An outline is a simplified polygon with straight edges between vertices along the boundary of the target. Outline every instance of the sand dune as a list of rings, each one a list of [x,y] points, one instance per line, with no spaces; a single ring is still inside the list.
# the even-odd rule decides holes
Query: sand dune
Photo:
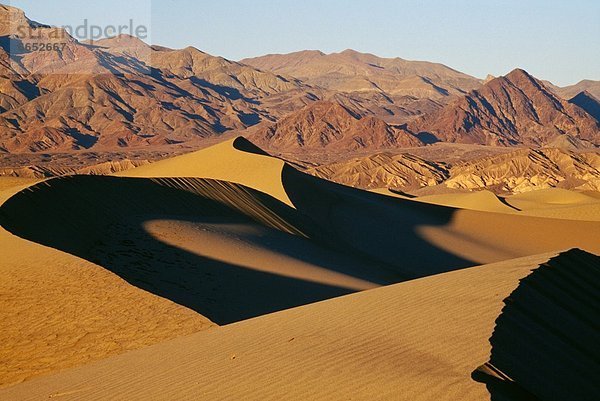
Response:
[[[530,202],[539,207],[553,207],[559,205],[569,205],[587,203],[596,199],[594,197],[581,192],[577,192],[570,190],[558,188],[548,188],[550,189],[545,189],[518,194],[507,197],[507,201],[517,204],[521,203],[523,206],[526,202]],[[525,209],[528,207],[522,207]]]
[[[470,377],[490,356],[490,337],[504,305],[503,301],[531,271],[549,260],[552,254],[545,254],[458,271],[377,289],[289,310],[195,334],[124,355],[111,358],[49,377],[40,378],[0,392],[1,399],[22,401],[55,397],[65,400],[221,399],[226,400],[242,399],[403,400],[489,400],[502,395],[488,385]],[[558,264],[580,256],[568,252],[557,259]]]
[[[19,295],[3,299],[2,318],[11,329],[4,332],[6,346],[0,349],[8,363],[2,377],[3,385],[210,327],[234,322],[370,288],[510,258],[576,247],[600,254],[600,222],[542,218],[496,212],[498,199],[483,195],[494,212],[436,205],[361,191],[306,175],[277,159],[270,158],[245,140],[234,140],[206,150],[145,166],[126,173],[137,177],[107,176],[74,176],[48,180],[19,191],[19,183],[6,183],[5,201],[0,208],[1,241],[9,250],[0,270],[8,278],[2,281],[6,293]]]
[[[207,208],[208,203],[199,196],[191,194],[185,180],[162,181],[163,185],[149,180],[83,176],[55,179],[33,186],[15,195],[24,185],[21,180],[2,180],[7,188],[2,194],[0,216],[3,225],[36,242],[30,242],[1,229],[2,257],[0,264],[0,292],[11,296],[0,297],[0,317],[4,328],[0,336],[2,364],[0,371],[0,386],[13,384],[32,377],[74,366],[215,326],[213,322],[226,323],[399,280],[391,273],[367,271],[362,261],[331,254],[297,235],[283,234],[287,227],[266,215],[265,225],[272,224],[281,230],[268,229],[243,216],[235,219],[235,213],[224,207]],[[210,211],[228,210],[216,224],[200,219]],[[281,275],[266,273],[260,261],[268,263],[271,270],[281,269]],[[176,215],[169,220],[158,220],[165,210]],[[184,245],[179,243],[183,228],[189,237]],[[214,189],[222,196],[227,195],[227,187]],[[186,244],[198,246],[205,252],[185,248]],[[189,218],[190,212],[196,219],[192,222],[180,222]],[[247,257],[244,267],[234,264]],[[271,254],[260,246],[274,248]],[[168,187],[184,186],[185,191]],[[223,248],[224,241],[232,247]]]
[[[511,205],[521,210],[523,214],[534,216],[563,219],[594,221],[600,221],[600,198],[597,192],[578,192],[557,188],[550,188],[506,197],[506,202]]]
[[[118,176],[137,177],[197,177],[227,181],[244,185],[270,195],[289,205],[292,205],[281,184],[281,172],[284,161],[271,157],[242,137],[238,137],[206,149],[153,163],[149,165],[126,171],[117,174]]]
[[[400,276],[369,269],[361,258],[351,259],[333,254],[306,240],[304,232],[312,230],[293,209],[269,196],[236,184],[205,179],[154,179],[79,176],[51,180],[20,193],[7,201],[2,207],[2,222],[4,227],[20,236],[69,253],[101,265],[137,286],[190,308],[218,323],[226,323],[374,286],[373,282],[386,283],[399,281]],[[240,265],[240,256],[222,248],[228,236],[236,235],[232,225],[239,224],[238,233],[246,231],[245,240],[256,244],[270,240],[272,252],[287,255],[263,259],[262,263],[279,263],[267,269],[258,269],[261,259]],[[201,232],[214,222],[218,226],[213,236]],[[245,248],[245,255],[261,256],[261,252]],[[160,233],[155,229],[164,220],[166,232]],[[330,273],[311,265],[327,267]],[[189,237],[182,237],[181,231],[189,233]],[[185,276],[187,283],[178,283]],[[295,264],[288,263],[293,259],[298,259]]]
[[[355,189],[324,181],[285,167],[283,173],[284,185],[293,204],[299,212],[308,216],[320,227],[319,233],[324,239],[331,238],[351,249],[390,266],[408,277],[419,277],[465,267],[560,249],[579,247],[596,253],[600,252],[599,236],[593,233],[600,233],[600,223],[540,218],[514,214],[485,212],[427,204],[408,199],[395,198]]]
[[[486,190],[471,192],[452,193],[432,195],[426,195],[415,197],[401,194],[385,188],[370,191],[381,194],[404,199],[411,199],[415,201],[462,209],[505,213],[554,219],[593,221],[600,221],[600,201],[596,192],[582,192],[557,188],[551,188],[502,197],[496,195]]]

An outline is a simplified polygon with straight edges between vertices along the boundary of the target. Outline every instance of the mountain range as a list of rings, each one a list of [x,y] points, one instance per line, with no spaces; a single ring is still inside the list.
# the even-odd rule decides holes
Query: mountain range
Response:
[[[198,148],[207,139],[231,134],[247,136],[264,148],[278,153],[349,152],[424,146],[436,142],[448,142],[497,146],[592,148],[600,146],[600,125],[598,118],[597,81],[584,81],[572,87],[560,88],[537,79],[521,69],[516,69],[503,77],[481,80],[440,64],[396,58],[383,58],[350,50],[331,54],[314,51],[305,51],[282,55],[269,55],[236,62],[208,54],[193,47],[174,49],[147,44],[136,38],[124,35],[91,43],[77,41],[61,29],[29,20],[20,9],[0,5],[0,152],[10,153],[95,151],[110,152],[132,149],[170,149],[177,150]],[[39,37],[66,42],[62,50],[26,51],[31,39],[11,30],[15,21],[26,26]]]

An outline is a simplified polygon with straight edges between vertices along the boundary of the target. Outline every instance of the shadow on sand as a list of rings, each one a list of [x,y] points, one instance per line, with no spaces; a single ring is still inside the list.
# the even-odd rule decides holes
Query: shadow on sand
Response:
[[[546,401],[571,400],[588,401],[597,400],[600,393],[600,384],[596,378],[600,368],[599,330],[600,304],[600,257],[576,249],[561,254],[542,265],[521,281],[518,287],[505,301],[505,306],[496,321],[496,325],[490,341],[492,347],[490,361],[473,372],[472,379],[486,384],[493,400],[498,401],[542,400]]]
[[[425,207],[411,204],[401,213],[405,206],[387,202],[386,198],[338,186],[330,187],[312,177],[286,170],[283,177],[298,211],[267,195],[240,185],[222,181],[190,178],[122,178],[103,176],[74,176],[54,179],[38,184],[15,195],[0,207],[0,223],[9,231],[23,238],[72,254],[100,265],[138,287],[192,309],[219,324],[225,324],[354,292],[354,289],[263,272],[201,256],[162,242],[147,233],[144,222],[157,219],[172,219],[191,222],[202,222],[204,218],[265,226],[287,238],[273,245],[273,250],[333,271],[381,285],[402,281],[410,277],[405,268],[411,264],[422,272],[422,276],[452,269],[466,267],[472,264],[434,247],[414,236],[414,226],[418,224],[443,224],[451,218],[450,209]],[[298,241],[308,242],[339,258],[322,260],[306,252]],[[352,262],[339,263],[344,258]]]
[[[282,177],[286,193],[299,212],[319,226],[314,237],[334,248],[350,249],[354,252],[386,265],[408,278],[417,278],[473,266],[473,262],[440,249],[423,238],[418,232],[418,228],[424,226],[446,226],[452,219],[455,209],[441,206],[419,203],[360,190],[334,183],[304,174],[287,165],[283,169]]]

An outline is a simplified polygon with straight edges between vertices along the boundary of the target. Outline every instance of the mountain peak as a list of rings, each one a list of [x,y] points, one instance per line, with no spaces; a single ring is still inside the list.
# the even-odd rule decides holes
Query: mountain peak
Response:
[[[494,79],[486,83],[481,87],[442,109],[438,113],[424,117],[422,121],[413,123],[413,131],[428,132],[443,141],[507,146],[522,145],[537,147],[554,144],[559,137],[571,137],[577,143],[596,143],[600,134],[600,128],[590,112],[584,113],[580,104],[574,105],[553,95],[541,82],[522,69],[515,69],[505,76]]]
[[[33,21],[28,18],[23,10],[9,5],[0,4],[0,36],[6,36],[15,33],[10,31],[16,26],[27,26],[33,28],[50,28],[50,26]]]
[[[95,41],[95,45],[102,47],[108,48],[131,47],[149,47],[149,45],[137,37],[127,34],[121,34],[116,36]]]
[[[537,79],[535,78],[526,71],[520,68],[516,68],[504,76],[505,78],[514,83],[533,82],[537,82]]]

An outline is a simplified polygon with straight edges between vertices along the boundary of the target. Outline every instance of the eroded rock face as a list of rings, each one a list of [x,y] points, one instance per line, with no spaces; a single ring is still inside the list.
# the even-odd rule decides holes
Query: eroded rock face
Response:
[[[578,148],[589,147],[600,143],[600,128],[598,121],[578,106],[558,97],[542,83],[524,71],[517,69],[505,76],[493,79],[482,86],[440,110],[424,117],[411,124],[411,129],[416,132],[427,132],[441,141],[505,146],[522,145],[535,147],[554,144],[565,138],[569,138],[571,145]]]
[[[553,187],[572,188],[599,191],[600,187],[600,155],[594,152],[584,153],[575,153],[557,149],[544,149],[536,150],[522,149],[508,154],[486,158],[457,165],[450,169],[450,177],[444,184],[450,188],[463,189],[479,189],[483,188],[494,189],[498,192],[506,192],[517,193]]]
[[[448,178],[449,173],[445,165],[441,163],[433,163],[409,154],[402,154],[380,153],[364,158],[358,158],[348,161],[312,168],[306,171],[310,174],[346,185],[368,189],[379,188],[417,189],[422,187],[436,185]]]
[[[542,149],[538,150],[520,149],[512,152],[475,159],[450,166],[444,163],[434,163],[409,154],[394,155],[386,153],[331,164],[308,169],[311,174],[343,184],[367,189],[387,187],[408,190],[441,184],[448,188],[456,190],[476,190],[487,189],[497,193],[519,193],[539,189],[555,187],[600,191],[600,155],[594,152],[576,153],[558,149]]]

